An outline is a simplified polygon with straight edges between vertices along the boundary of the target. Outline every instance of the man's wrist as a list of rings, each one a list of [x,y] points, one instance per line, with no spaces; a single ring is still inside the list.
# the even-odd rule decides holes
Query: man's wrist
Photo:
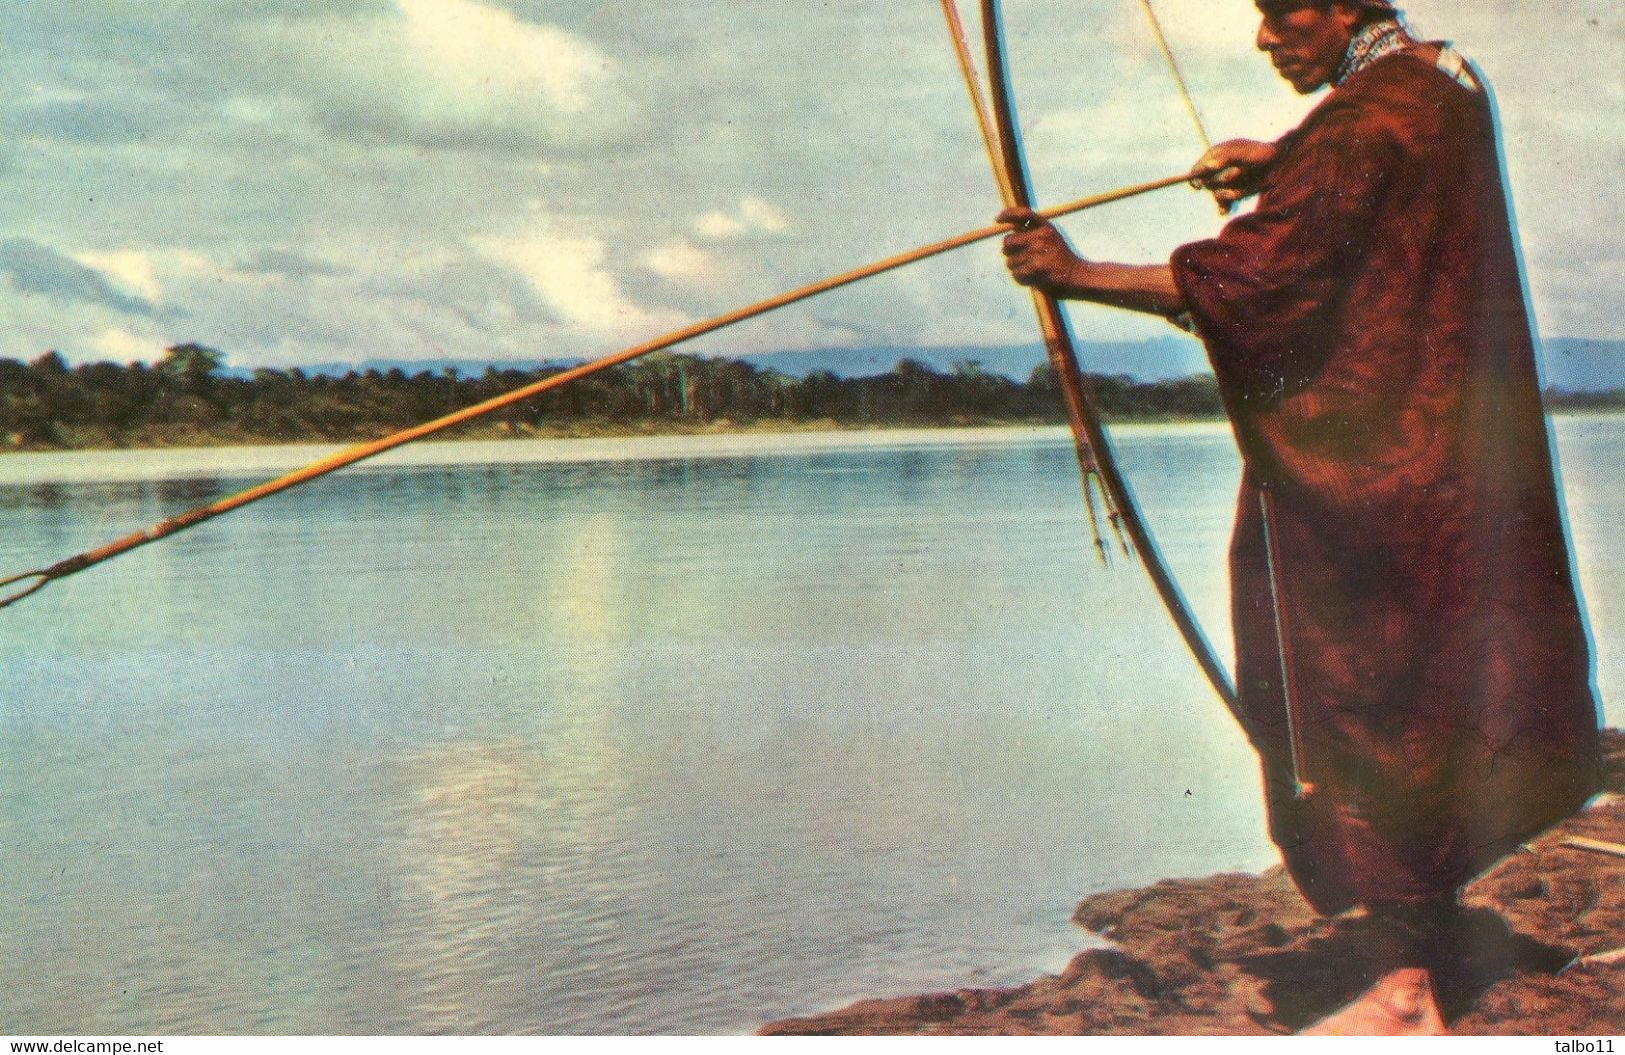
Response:
[[[1061,295],[1069,299],[1087,299],[1091,294],[1099,292],[1098,279],[1099,268],[1096,262],[1080,258],[1075,260],[1068,274],[1066,283]]]
[[[1066,270],[1063,282],[1051,288],[1051,292],[1064,298],[1103,304],[1170,318],[1185,310],[1186,306],[1169,267],[1150,265],[1130,265],[1077,258]]]

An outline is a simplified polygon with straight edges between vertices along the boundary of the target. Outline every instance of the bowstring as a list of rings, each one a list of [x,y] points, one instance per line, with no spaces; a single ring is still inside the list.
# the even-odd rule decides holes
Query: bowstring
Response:
[[[1178,87],[1183,102],[1193,122],[1198,135],[1204,146],[1204,151],[1211,150],[1213,144],[1199,110],[1192,95],[1180,64],[1168,41],[1151,0],[1140,0],[1156,40]]]

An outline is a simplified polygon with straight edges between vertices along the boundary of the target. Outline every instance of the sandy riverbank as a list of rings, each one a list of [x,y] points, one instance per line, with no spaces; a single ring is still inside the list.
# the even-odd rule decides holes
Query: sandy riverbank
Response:
[[[967,990],[861,1002],[831,1013],[771,1023],[763,1034],[1114,1034],[1123,1035],[1280,1034],[1294,1032],[1362,991],[1372,977],[1363,918],[1316,919],[1278,868],[1262,875],[1228,874],[1093,895],[1079,905],[1073,918],[1082,928],[1110,939],[1112,947],[1081,952],[1061,974],[1010,989]],[[1625,1024],[1625,960],[1587,959],[1625,947],[1625,859],[1569,844],[1575,838],[1625,843],[1625,734],[1610,730],[1606,742],[1609,793],[1583,813],[1540,837],[1469,887],[1466,901],[1475,910],[1454,977],[1442,980],[1441,998],[1455,1034],[1590,1035],[1618,1033]]]

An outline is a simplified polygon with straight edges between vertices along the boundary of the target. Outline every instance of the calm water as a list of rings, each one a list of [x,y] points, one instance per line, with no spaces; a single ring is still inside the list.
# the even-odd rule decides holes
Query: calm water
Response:
[[[1082,894],[1165,876],[1267,866],[1252,759],[1189,661],[1137,568],[1099,568],[1081,529],[1076,467],[1056,431],[434,446],[282,496],[55,585],[0,617],[0,1033],[734,1032],[864,995],[1017,982],[1057,968],[1088,941],[1067,919]],[[0,568],[36,566],[245,485],[310,453],[263,450],[0,458]],[[1190,596],[1228,656],[1222,561],[1237,464],[1222,427],[1122,430],[1119,449]],[[1609,698],[1625,684],[1617,643],[1625,618],[1621,569],[1625,417],[1559,422],[1572,521]]]

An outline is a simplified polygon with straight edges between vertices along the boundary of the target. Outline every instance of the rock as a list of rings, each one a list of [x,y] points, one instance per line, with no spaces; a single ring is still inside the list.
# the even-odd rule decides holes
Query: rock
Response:
[[[1169,879],[1141,889],[1104,892],[1084,899],[1073,916],[1080,926],[1112,941],[1112,947],[1084,950],[1058,975],[1019,987],[860,1002],[840,1011],[770,1024],[762,1034],[941,1034],[1256,1035],[1292,1033],[1351,999],[1369,985],[1375,971],[1368,922],[1358,914],[1319,919],[1299,897],[1282,868],[1256,875],[1228,873],[1201,879]],[[1471,911],[1449,950],[1450,974],[1439,978],[1440,999],[1455,1034],[1580,1035],[1616,1034],[1625,1020],[1625,961],[1582,962],[1582,956],[1625,948],[1625,859],[1562,844],[1570,836],[1625,842],[1625,736],[1609,730],[1604,741],[1610,795],[1510,856],[1468,888],[1465,900]]]

